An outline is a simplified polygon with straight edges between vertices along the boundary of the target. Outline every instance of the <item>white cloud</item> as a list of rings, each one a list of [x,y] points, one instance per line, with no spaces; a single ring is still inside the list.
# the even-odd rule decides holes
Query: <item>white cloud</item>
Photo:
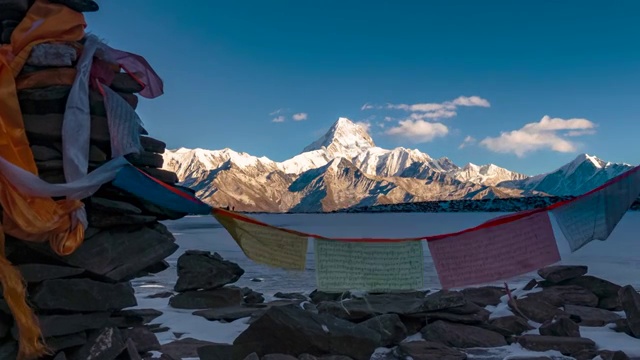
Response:
[[[469,135],[470,136],[466,136],[462,143],[459,145],[459,149],[462,149],[468,146],[475,144],[477,141],[475,138]]]
[[[389,135],[402,137],[415,143],[422,143],[431,141],[437,137],[442,137],[448,134],[449,130],[448,127],[441,123],[428,122],[420,119],[416,120],[407,119],[399,122],[399,126],[388,129],[385,133]]]
[[[308,118],[308,114],[306,113],[304,113],[300,112],[302,113],[297,113],[292,116],[292,119],[295,121],[301,121],[309,119]]]
[[[457,114],[456,109],[461,106],[468,107],[490,107],[489,101],[478,96],[469,96],[471,97],[462,96],[458,97],[458,98],[440,103],[428,103],[406,104],[387,104],[383,106],[377,105],[366,104],[361,107],[361,110],[381,109],[396,110],[402,110],[411,113],[409,118],[414,120],[431,119],[442,119],[455,117]]]
[[[562,137],[576,137],[595,133],[596,124],[586,119],[578,118],[567,119],[555,118],[551,118],[545,115],[539,122],[528,123],[520,129],[507,132],[501,132],[498,137],[488,137],[482,140],[480,144],[495,152],[504,153],[514,153],[517,157],[522,157],[528,153],[544,149],[549,149],[553,151],[566,153],[576,151],[578,145],[576,142],[565,139]]]
[[[285,121],[285,117],[281,115],[282,116],[278,116],[272,119],[272,122],[279,123],[281,123]]]

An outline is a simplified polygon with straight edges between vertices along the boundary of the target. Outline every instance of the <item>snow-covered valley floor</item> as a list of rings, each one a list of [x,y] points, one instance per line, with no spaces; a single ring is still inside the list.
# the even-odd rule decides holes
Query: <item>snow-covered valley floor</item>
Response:
[[[193,311],[172,309],[167,305],[168,299],[147,299],[148,294],[171,290],[176,280],[176,261],[185,250],[196,249],[217,252],[227,259],[237,263],[245,270],[245,274],[235,285],[242,287],[246,286],[265,294],[268,301],[275,292],[309,292],[315,289],[315,267],[312,256],[308,256],[306,270],[302,272],[291,272],[259,265],[246,258],[226,231],[211,217],[186,217],[185,219],[165,223],[176,237],[180,249],[169,258],[170,268],[158,274],[136,280],[134,284],[141,308],[155,308],[165,313],[153,322],[170,327],[171,331],[157,334],[162,344],[177,339],[173,332],[184,333],[183,337],[188,337],[220,343],[230,343],[248,326],[243,318],[231,323],[210,322],[201,317],[191,315]],[[328,236],[353,237],[400,237],[419,236],[451,232],[477,225],[487,220],[504,214],[496,213],[379,213],[373,214],[260,215],[255,218],[270,224]],[[606,242],[594,241],[575,253],[571,254],[560,231],[555,229],[563,264],[589,265],[589,274],[606,279],[621,285],[630,284],[640,290],[640,212],[628,212]],[[600,348],[626,351],[628,355],[640,358],[640,341],[606,328],[581,328],[586,336],[594,340]],[[477,359],[505,358],[516,355],[523,355],[524,350],[516,344],[503,349],[494,349],[492,353],[478,354]],[[425,243],[425,289],[439,289],[439,283]],[[533,273],[514,279],[504,279],[513,287],[528,281],[533,277]],[[309,255],[313,253],[313,245],[309,244]]]

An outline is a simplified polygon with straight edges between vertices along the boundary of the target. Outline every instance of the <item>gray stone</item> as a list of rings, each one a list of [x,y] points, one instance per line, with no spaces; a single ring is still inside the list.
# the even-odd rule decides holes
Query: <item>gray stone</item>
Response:
[[[72,352],[69,357],[70,360],[103,359],[115,359],[126,347],[125,341],[117,328],[109,327],[97,331],[93,331],[87,338],[87,343],[78,349]]]
[[[43,282],[41,281],[71,277],[84,273],[84,269],[73,267],[31,263],[33,264],[24,264],[17,266],[25,281],[32,283]]]
[[[121,73],[116,73],[110,86],[114,91],[125,93],[137,93],[143,90],[144,86],[137,81],[129,74],[124,72],[119,72]]]
[[[161,154],[165,153],[166,147],[166,143],[163,142],[154,138],[146,136],[140,136],[140,141],[142,146],[145,151]]]
[[[70,255],[62,257],[55,255],[48,246],[28,244],[39,251],[65,262],[70,265],[82,268],[92,273],[104,276],[115,281],[121,281],[166,258],[178,249],[178,245],[174,244],[175,239],[170,235],[155,230],[161,224],[134,229],[113,229],[101,231],[85,241],[75,252]]]
[[[304,295],[300,293],[286,293],[278,292],[274,294],[275,299],[276,298],[285,299],[305,300],[309,299]]]
[[[122,201],[113,200],[95,196],[91,197],[91,207],[97,210],[104,212],[116,214],[141,214],[142,212],[139,208],[130,203]]]
[[[48,337],[68,335],[90,330],[98,329],[103,327],[107,324],[110,314],[106,312],[102,312],[100,313],[72,314],[68,315],[39,315],[38,318],[41,329],[44,337]]]
[[[574,279],[584,275],[588,272],[588,266],[578,266],[560,265],[555,266],[551,266],[543,268],[538,271],[538,275],[544,279],[550,282],[556,284],[568,280]]]
[[[126,347],[125,351],[126,353],[127,358],[128,356],[128,360],[142,360],[141,355],[140,357],[139,351],[134,342],[131,338],[129,338],[125,341]],[[119,356],[124,358],[125,354],[124,353]]]
[[[173,185],[179,182],[177,175],[173,172],[166,170],[147,167],[140,167],[139,169],[143,171],[149,175],[163,182]]]
[[[495,318],[490,320],[490,324],[499,328],[503,329],[510,335],[520,335],[526,331],[534,329],[525,319],[518,316],[507,316]]]
[[[73,66],[76,60],[77,60],[78,52],[76,48],[66,43],[42,43],[33,47],[27,60],[26,64],[33,66],[46,67],[68,67]]]
[[[308,295],[312,303],[318,304],[322,302],[329,301],[339,301],[351,298],[350,292],[336,293],[314,290]]]
[[[555,316],[564,315],[565,313],[556,306],[540,300],[541,299],[530,297],[511,300],[508,303],[511,309],[513,309],[516,313],[520,312],[525,317],[539,323],[544,323],[545,321],[553,319]]]
[[[45,339],[47,346],[54,352],[72,348],[84,345],[87,343],[87,337],[86,332],[82,331],[77,333],[67,335],[51,337]]]
[[[616,322],[621,317],[617,314],[607,310],[596,308],[573,305],[564,305],[564,312],[568,315],[581,326],[588,326],[599,327],[607,325],[607,324]]]
[[[539,331],[540,335],[550,336],[581,337],[578,324],[577,324],[568,317],[562,316],[553,320],[545,322],[540,326]]]
[[[161,350],[162,353],[170,356],[177,359],[190,358],[198,358],[198,349],[205,346],[218,345],[211,342],[199,340],[191,338],[185,338],[162,345]]]
[[[146,166],[154,168],[162,168],[163,164],[164,159],[163,159],[162,155],[150,152],[143,152],[145,151],[135,154],[129,154],[125,156],[129,162],[130,162],[135,166]]]
[[[83,278],[84,279],[57,279],[44,281],[33,290],[30,295],[31,302],[36,309],[43,310],[59,310],[79,312],[92,312],[111,311],[134,306],[137,304],[133,289],[129,283],[119,283],[113,284],[105,283]]]
[[[147,328],[142,326],[138,326],[130,329],[121,330],[123,337],[132,341],[136,348],[140,353],[145,353],[151,351],[157,351],[161,350],[161,346],[157,338],[154,333]]]
[[[151,322],[163,314],[163,312],[156,309],[145,309],[138,308],[132,309],[120,310],[113,313],[112,316],[117,317],[123,317],[140,318],[142,324],[146,324]]]
[[[506,346],[507,344],[505,337],[495,332],[478,327],[467,325],[450,323],[439,320],[429,324],[421,330],[423,337],[431,341],[436,341],[448,346],[459,348],[486,347],[493,347]]]
[[[223,259],[220,255],[216,253],[212,255],[210,252],[192,251],[187,251],[178,258],[177,267],[178,279],[175,285],[174,289],[179,292],[202,289],[207,290],[215,289],[235,282],[244,274],[244,270],[235,263]]]
[[[408,336],[407,328],[402,322],[400,318],[397,314],[384,314],[365,321],[357,325],[359,327],[366,327],[380,334],[381,341],[380,345],[384,347],[390,347],[398,344]]]
[[[34,160],[38,161],[57,160],[62,159],[62,154],[57,150],[46,146],[38,145],[31,145],[31,150],[34,156]]]
[[[200,360],[228,360],[232,358],[233,354],[233,345],[227,344],[216,344],[214,345],[210,345],[202,346],[197,349],[197,354]]]
[[[210,321],[218,321],[231,322],[237,320],[241,318],[250,317],[257,313],[263,314],[262,313],[266,312],[267,308],[261,308],[242,306],[233,306],[227,307],[213,309],[199,310],[194,312],[193,315],[200,316]]]
[[[470,302],[465,305],[440,311],[426,313],[427,321],[431,322],[435,320],[445,320],[450,322],[466,324],[476,324],[485,323],[489,320],[490,312],[482,307]]]
[[[618,351],[601,350],[598,354],[602,359],[603,360],[628,360],[630,359],[628,355],[622,351]]]
[[[620,288],[619,294],[620,302],[625,313],[626,314],[627,324],[630,330],[634,337],[640,338],[640,295],[632,286],[628,285]]]
[[[609,297],[618,296],[618,292],[621,287],[620,286],[609,281],[592,276],[588,275],[585,275],[580,277],[566,281],[561,284],[566,285],[574,285],[582,287],[590,291],[600,298],[605,298]]]
[[[592,340],[584,338],[570,337],[544,336],[542,335],[523,335],[518,340],[519,344],[526,349],[534,351],[543,351],[554,350],[566,355],[570,355],[583,350],[595,350],[595,344]]]
[[[139,225],[144,225],[152,223],[156,221],[156,217],[148,215],[128,214],[118,214],[100,211],[96,209],[92,209],[91,211],[88,211],[88,220],[90,225],[95,228],[104,229],[116,228],[124,226]]]
[[[592,292],[583,287],[572,285],[568,285],[566,286],[555,286],[543,289],[543,291],[530,294],[526,297],[539,299],[555,306],[562,306],[566,304],[586,306],[594,307],[598,305],[599,298]]]
[[[298,358],[287,354],[267,354],[260,359],[263,360],[298,360]]]
[[[186,309],[196,309],[219,308],[239,305],[242,301],[242,291],[238,288],[224,287],[211,290],[191,291],[180,293],[170,298],[169,305],[175,308]]]
[[[358,327],[348,322],[326,314],[314,314],[301,309],[296,306],[271,307],[267,312],[255,321],[234,340],[234,354],[233,359],[242,359],[251,352],[255,352],[260,356],[276,353],[284,353],[298,356],[304,353],[319,354],[339,354],[349,356],[357,360],[369,360],[376,348],[380,345],[381,339],[378,333],[365,327]]]
[[[60,140],[62,131],[63,114],[52,113],[43,115],[23,114],[25,130],[30,138],[46,140]],[[91,142],[106,144],[110,144],[110,138],[107,120],[105,117],[91,116],[90,138]]]
[[[461,290],[462,293],[467,300],[472,302],[479,306],[484,307],[490,305],[494,306],[500,303],[502,296],[506,295],[505,289],[500,287],[486,286],[488,287],[468,288]]]
[[[401,344],[394,350],[394,354],[400,359],[406,359],[408,358],[416,360],[463,360],[467,359],[467,355],[464,353],[446,346],[437,342],[429,341],[414,341],[410,342],[406,342]]]

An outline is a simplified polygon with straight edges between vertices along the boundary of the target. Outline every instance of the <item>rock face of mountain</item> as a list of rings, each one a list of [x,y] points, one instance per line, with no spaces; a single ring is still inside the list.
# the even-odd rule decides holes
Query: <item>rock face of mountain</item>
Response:
[[[581,155],[572,162],[549,174],[530,177],[490,164],[481,166],[470,164],[460,167],[446,158],[435,159],[420,151],[401,147],[389,150],[377,147],[365,128],[345,118],[339,118],[325,135],[305,148],[301,153],[283,162],[276,162],[264,157],[257,157],[229,149],[217,150],[189,149],[182,148],[164,153],[164,168],[176,173],[183,184],[195,190],[200,198],[214,206],[230,206],[240,211],[293,212],[321,212],[364,206],[444,200],[468,200],[497,199],[539,195],[576,195],[591,189],[632,167],[624,164],[611,164],[587,155]]]

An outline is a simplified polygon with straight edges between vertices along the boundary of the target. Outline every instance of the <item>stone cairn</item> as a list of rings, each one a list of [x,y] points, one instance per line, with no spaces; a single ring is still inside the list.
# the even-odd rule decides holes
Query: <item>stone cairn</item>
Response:
[[[57,256],[49,248],[48,244],[33,244],[6,236],[7,258],[19,269],[27,284],[28,301],[38,317],[45,341],[53,354],[47,358],[64,359],[140,359],[139,353],[160,348],[157,339],[145,324],[162,313],[154,310],[121,310],[138,304],[130,280],[151,273],[156,273],[169,267],[164,259],[177,250],[174,237],[159,221],[180,218],[185,215],[162,209],[106,184],[92,197],[84,200],[89,222],[84,244],[71,255],[64,257]],[[45,87],[23,87],[17,92],[29,141],[41,178],[51,183],[64,183],[61,149],[61,130],[66,101],[72,86],[53,82]],[[36,46],[20,75],[16,79],[16,84],[25,84],[29,77],[54,72],[75,77],[75,65],[82,47],[80,43],[53,43]],[[99,93],[91,91],[91,138],[90,171],[110,159],[110,139],[103,99]],[[131,163],[151,175],[169,184],[175,184],[178,176],[162,169],[165,143],[147,136],[140,136],[144,152],[127,158]],[[29,5],[28,0],[0,0],[0,43],[8,43],[12,32],[25,15]],[[17,355],[17,331],[6,303],[0,295],[0,359],[15,359]],[[135,108],[139,102],[136,93],[142,90],[141,86],[126,73],[117,72],[111,88]],[[95,2],[88,0],[50,0],[64,4],[77,11],[95,11],[98,7]]]

